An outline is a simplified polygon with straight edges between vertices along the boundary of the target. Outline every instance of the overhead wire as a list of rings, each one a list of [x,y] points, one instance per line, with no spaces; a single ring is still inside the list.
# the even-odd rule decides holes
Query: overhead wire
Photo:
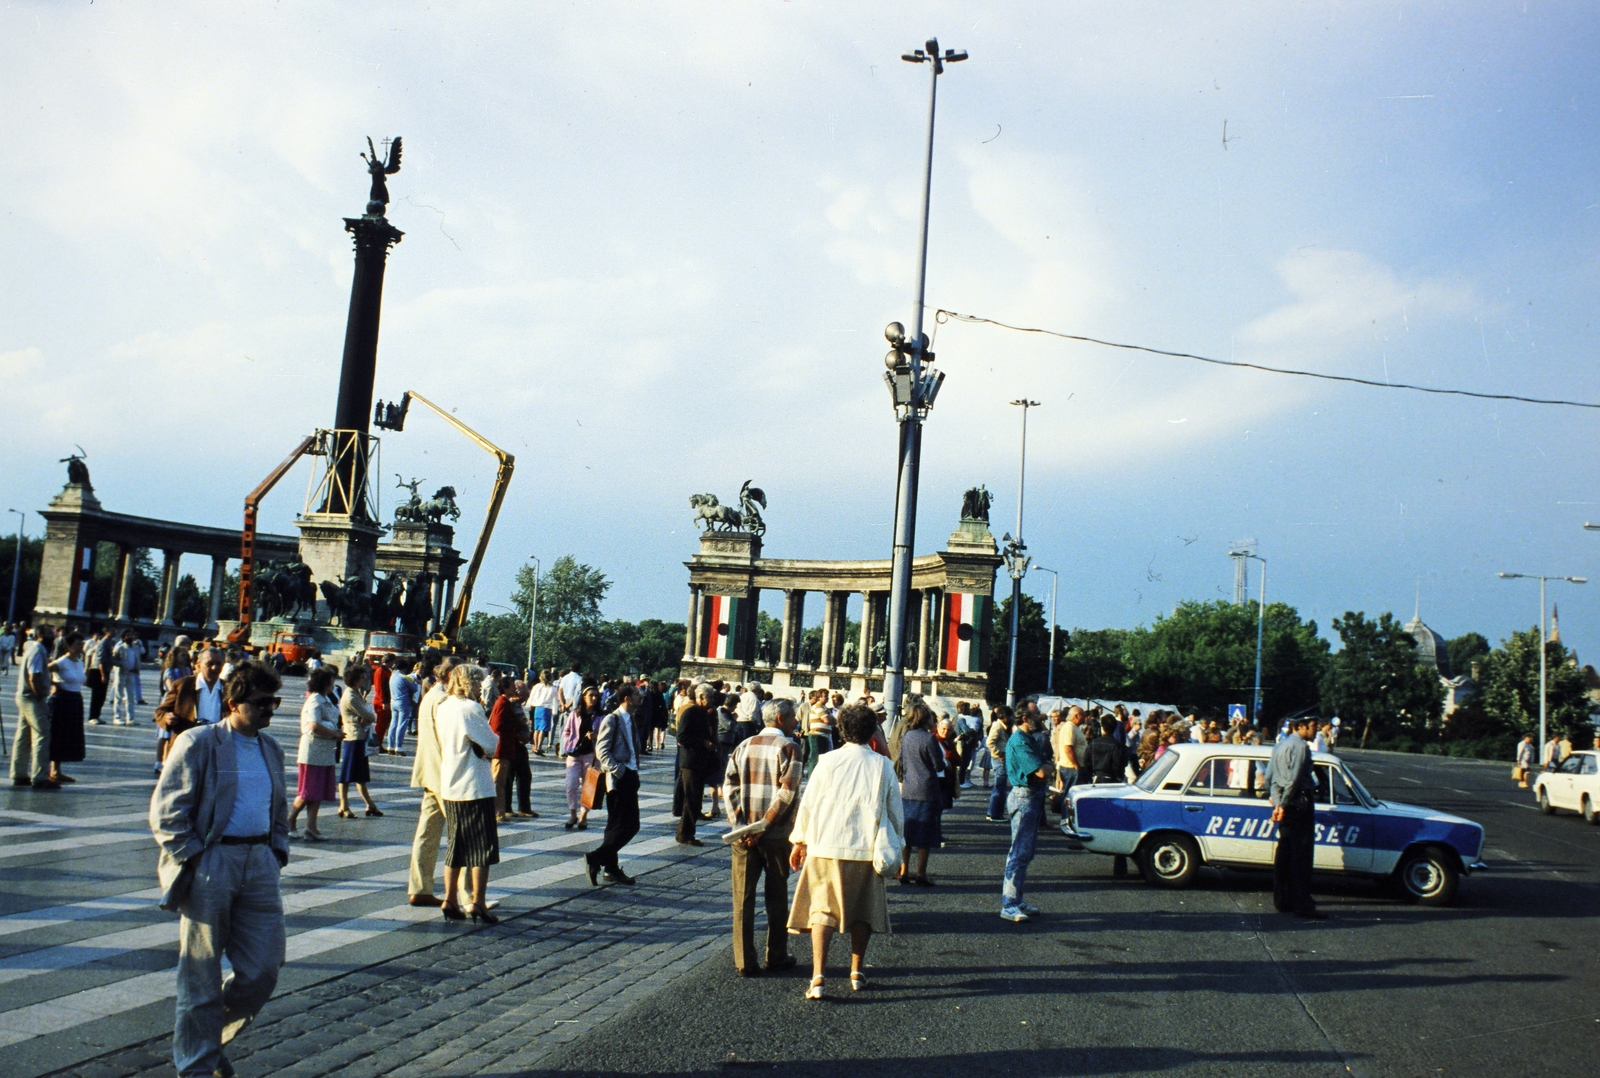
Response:
[[[936,326],[951,318],[968,323],[986,324],[1018,332],[1036,334],[1111,348],[1141,352],[1160,356],[1193,360],[1212,365],[1248,369],[1269,373],[1356,384],[1369,387],[1540,405],[1600,409],[1600,403],[1583,402],[1464,390],[1367,379],[1359,377],[1268,366],[1244,361],[1222,359],[1184,352],[1166,350],[1135,344],[1112,341],[1040,328],[1019,326],[980,316],[968,315],[945,309],[939,309],[935,311]]]

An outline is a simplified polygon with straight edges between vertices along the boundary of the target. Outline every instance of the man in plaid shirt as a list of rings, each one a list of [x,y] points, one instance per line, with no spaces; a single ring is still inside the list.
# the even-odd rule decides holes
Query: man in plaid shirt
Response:
[[[731,826],[735,829],[765,819],[766,831],[738,839],[732,846],[734,959],[738,973],[746,977],[759,975],[754,934],[754,907],[757,881],[764,872],[768,932],[765,967],[771,972],[795,967],[796,959],[788,953],[787,931],[790,837],[798,801],[802,767],[796,743],[792,739],[796,726],[794,701],[782,699],[767,702],[762,709],[763,731],[739,744],[732,753],[724,777],[724,798]]]

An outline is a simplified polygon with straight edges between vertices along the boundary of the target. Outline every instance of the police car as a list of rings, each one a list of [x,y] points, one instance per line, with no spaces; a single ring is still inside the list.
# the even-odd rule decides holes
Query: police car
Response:
[[[1271,747],[1216,744],[1173,745],[1132,784],[1077,786],[1070,790],[1076,828],[1086,851],[1136,858],[1148,883],[1179,889],[1190,884],[1201,864],[1256,869],[1272,866],[1276,830],[1266,784]],[[1423,808],[1375,799],[1333,754],[1312,753],[1317,788],[1314,867],[1319,871],[1393,880],[1408,900],[1428,905],[1447,905],[1453,900],[1461,876],[1486,867],[1480,860],[1484,831],[1478,823]]]

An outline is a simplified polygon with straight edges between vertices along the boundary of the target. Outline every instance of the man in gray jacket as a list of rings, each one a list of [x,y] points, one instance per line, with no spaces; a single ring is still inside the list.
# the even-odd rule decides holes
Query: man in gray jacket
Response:
[[[638,833],[640,826],[639,795],[640,781],[638,762],[641,742],[632,713],[640,693],[634,685],[623,683],[614,699],[615,709],[602,720],[596,735],[595,764],[604,772],[607,784],[605,799],[607,822],[601,846],[586,854],[587,872],[591,885],[597,886],[602,869],[609,882],[631,885],[636,881],[619,866],[618,851]]]
[[[150,826],[159,847],[158,876],[163,891],[162,908],[181,913],[173,1054],[178,1076],[234,1074],[222,1050],[256,1015],[273,992],[285,957],[285,925],[278,873],[289,861],[283,750],[265,730],[280,703],[278,675],[257,661],[246,661],[232,671],[225,686],[226,719],[189,729],[175,738],[151,801]],[[223,982],[222,956],[230,960],[233,975]]]

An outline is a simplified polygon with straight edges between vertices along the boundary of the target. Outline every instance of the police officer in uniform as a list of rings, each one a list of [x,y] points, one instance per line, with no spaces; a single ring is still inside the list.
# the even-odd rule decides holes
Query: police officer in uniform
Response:
[[[1291,913],[1303,919],[1325,919],[1328,915],[1317,910],[1311,892],[1315,829],[1314,813],[1316,784],[1313,776],[1309,738],[1315,732],[1315,719],[1298,718],[1292,721],[1288,734],[1275,746],[1268,769],[1269,796],[1274,808],[1271,818],[1278,826],[1274,866],[1274,902],[1278,912]]]

